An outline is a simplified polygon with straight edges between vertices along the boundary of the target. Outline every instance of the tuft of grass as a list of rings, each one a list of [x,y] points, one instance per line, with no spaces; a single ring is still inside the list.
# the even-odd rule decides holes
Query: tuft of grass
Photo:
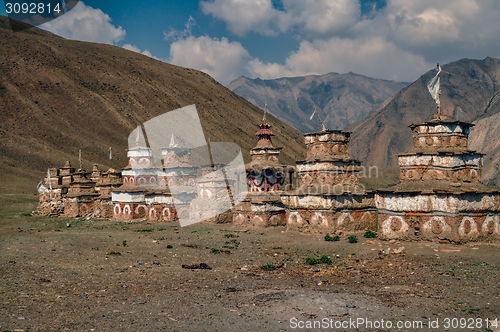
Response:
[[[307,256],[306,261],[309,265],[315,265],[321,263],[321,261],[320,260],[308,257]]]
[[[117,251],[110,251],[105,255],[121,255],[121,253]]]
[[[171,245],[167,245],[166,248],[169,249],[173,248],[173,246]]]
[[[221,247],[224,248],[229,249],[233,249],[236,247],[230,246],[225,245]]]
[[[329,264],[333,262],[332,261],[328,256],[324,255],[322,255],[319,260],[320,260],[321,263]]]
[[[264,265],[260,267],[263,270],[268,271],[272,271],[277,270],[277,267],[272,264],[266,264],[268,265]]]
[[[231,254],[231,251],[229,250],[222,250],[214,248],[211,248],[210,251],[211,253],[218,254],[220,253]]]
[[[365,232],[363,236],[365,237],[363,238],[375,238],[377,237],[377,233],[376,233],[372,231],[369,230]]]
[[[351,243],[357,243],[358,241],[357,236],[355,235],[352,235],[348,236],[348,242]]]
[[[164,228],[159,228],[158,231],[163,231],[167,229]]]
[[[123,240],[122,243],[122,244],[125,248],[127,245],[127,240]]]
[[[136,230],[136,232],[153,232],[153,229],[142,229],[140,230]]]
[[[26,212],[22,212],[21,211],[20,216],[26,217],[30,217],[32,216],[31,212],[25,211]]]
[[[340,239],[341,238],[337,235],[336,235],[332,237],[328,234],[326,234],[324,239],[326,240],[324,241],[339,241]]]

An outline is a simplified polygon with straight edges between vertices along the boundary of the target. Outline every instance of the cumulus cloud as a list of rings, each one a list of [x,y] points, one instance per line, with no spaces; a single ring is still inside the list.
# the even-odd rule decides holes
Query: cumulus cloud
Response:
[[[225,21],[229,30],[238,35],[242,36],[252,30],[267,36],[277,34],[273,21],[279,13],[273,6],[271,0],[214,0],[212,1],[203,1],[199,3],[204,14],[210,14],[215,18]]]
[[[223,84],[227,84],[236,78],[242,75],[248,75],[247,65],[251,58],[247,50],[238,42],[231,42],[225,37],[219,39],[206,36],[195,37],[191,36],[173,42],[170,47],[170,63],[181,66],[200,70],[210,75]]]
[[[500,26],[497,21],[500,16],[500,7],[496,0],[443,0],[439,1],[423,0],[393,0],[388,3],[387,8],[379,13],[378,18],[387,20],[390,30],[386,37],[400,47],[406,50],[417,54],[421,54],[428,59],[437,60],[441,59],[450,61],[455,60],[456,53],[460,53],[462,57],[483,57],[487,55],[498,56],[500,52],[500,45],[497,41],[500,30]]]
[[[134,45],[128,44],[124,44],[122,47],[128,50],[145,55],[155,59],[160,60],[160,59],[155,56],[153,56],[149,50],[146,50],[142,51],[137,47]]]
[[[271,0],[213,0],[209,1],[202,1],[200,4],[203,12],[223,21],[227,24],[229,30],[238,36],[242,36],[251,31],[267,36],[276,35],[280,32],[285,32],[296,27],[306,32],[329,33],[342,30],[356,22],[360,14],[360,6],[358,0],[282,0],[283,10],[275,9]]]
[[[430,68],[431,65],[427,63],[422,56],[415,55],[400,49],[393,44],[386,41],[382,38],[372,38],[359,40],[334,38],[326,40],[306,41],[301,42],[298,50],[289,55],[283,66],[273,63],[263,63],[258,60],[252,61],[250,70],[254,76],[264,78],[274,78],[282,76],[301,76],[311,74],[324,74],[328,72],[337,72],[344,73],[350,71],[372,77],[405,81],[410,81]]]
[[[71,11],[56,19],[41,25],[40,28],[50,31],[65,38],[84,41],[113,44],[124,39],[126,32],[121,26],[117,27],[111,23],[112,19],[106,14],[99,9],[95,9],[86,5],[81,0]]]
[[[305,31],[309,32],[326,33],[339,32],[351,26],[356,23],[360,15],[360,6],[358,0],[283,0],[284,12],[281,12],[279,18],[281,27],[287,29],[296,26]]]
[[[203,12],[225,22],[230,31],[239,36],[254,32],[267,36],[273,36],[290,31],[299,41],[298,48],[279,63],[269,63],[246,55],[237,62],[241,67],[236,71],[246,73],[251,77],[271,78],[312,74],[322,74],[333,71],[343,73],[350,71],[373,77],[406,81],[411,81],[427,70],[434,67],[436,62],[446,63],[463,57],[482,58],[489,56],[500,56],[500,45],[497,41],[500,30],[500,26],[497,22],[500,15],[500,7],[497,0],[388,0],[383,8],[375,8],[367,15],[361,15],[359,0],[280,0],[280,7],[275,6],[273,0],[205,0],[200,3]],[[241,59],[249,59],[246,63]]]
[[[197,25],[197,24],[193,17],[189,15],[189,18],[185,25],[185,29],[181,31],[171,28],[169,32],[163,32],[164,36],[164,41],[165,39],[167,41],[171,39],[176,40],[183,38],[185,38],[192,35],[192,27]]]

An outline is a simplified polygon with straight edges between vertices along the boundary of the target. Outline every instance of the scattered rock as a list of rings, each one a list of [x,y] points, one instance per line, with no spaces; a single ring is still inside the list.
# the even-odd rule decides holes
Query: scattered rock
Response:
[[[439,251],[446,253],[460,252],[460,250],[458,249],[442,249]]]
[[[372,245],[376,243],[375,242],[370,240],[368,240],[364,243]]]
[[[390,244],[394,244],[397,242],[395,241],[397,240],[393,239],[389,241]]]
[[[341,230],[337,230],[336,232],[335,230],[335,235],[342,236],[344,235],[344,232]]]
[[[405,251],[405,247],[400,247],[398,248],[393,250],[394,255],[395,254],[399,254],[404,252]]]

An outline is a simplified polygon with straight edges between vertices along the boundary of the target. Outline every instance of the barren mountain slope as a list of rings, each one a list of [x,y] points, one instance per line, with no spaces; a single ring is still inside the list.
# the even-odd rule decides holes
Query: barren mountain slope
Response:
[[[94,161],[106,167],[111,166],[119,169],[126,165],[127,136],[136,126],[163,113],[192,104],[197,107],[206,137],[213,141],[234,142],[240,146],[247,162],[249,158],[248,150],[256,144],[254,135],[262,117],[262,110],[233,93],[206,74],[195,70],[178,67],[115,46],[67,40],[36,28],[19,33],[11,32],[6,17],[0,17],[0,156],[0,170],[4,178],[0,185],[0,190],[7,191],[20,190],[33,190],[48,167],[62,166],[66,159],[78,166],[78,150],[81,149],[85,168],[89,169]],[[267,119],[276,135],[275,145],[284,147],[281,156],[281,162],[292,163],[304,156],[303,136],[296,130],[270,115]],[[108,160],[110,146],[113,151],[113,160]]]

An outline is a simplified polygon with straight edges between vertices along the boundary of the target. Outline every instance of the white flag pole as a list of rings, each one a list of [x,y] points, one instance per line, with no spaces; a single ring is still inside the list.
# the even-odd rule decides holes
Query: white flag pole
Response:
[[[326,128],[320,116],[315,107],[314,106],[314,111],[310,118],[311,121],[316,113],[317,114],[318,118],[322,125],[322,131],[326,131]]]
[[[81,152],[81,148],[79,151],[79,158],[80,170],[82,170],[82,161]]]
[[[437,105],[437,111],[439,115],[441,113],[440,106],[440,97],[441,93],[440,84],[440,78],[439,76],[442,70],[438,62],[437,67],[437,73],[431,80],[427,85],[429,92],[436,103]]]

